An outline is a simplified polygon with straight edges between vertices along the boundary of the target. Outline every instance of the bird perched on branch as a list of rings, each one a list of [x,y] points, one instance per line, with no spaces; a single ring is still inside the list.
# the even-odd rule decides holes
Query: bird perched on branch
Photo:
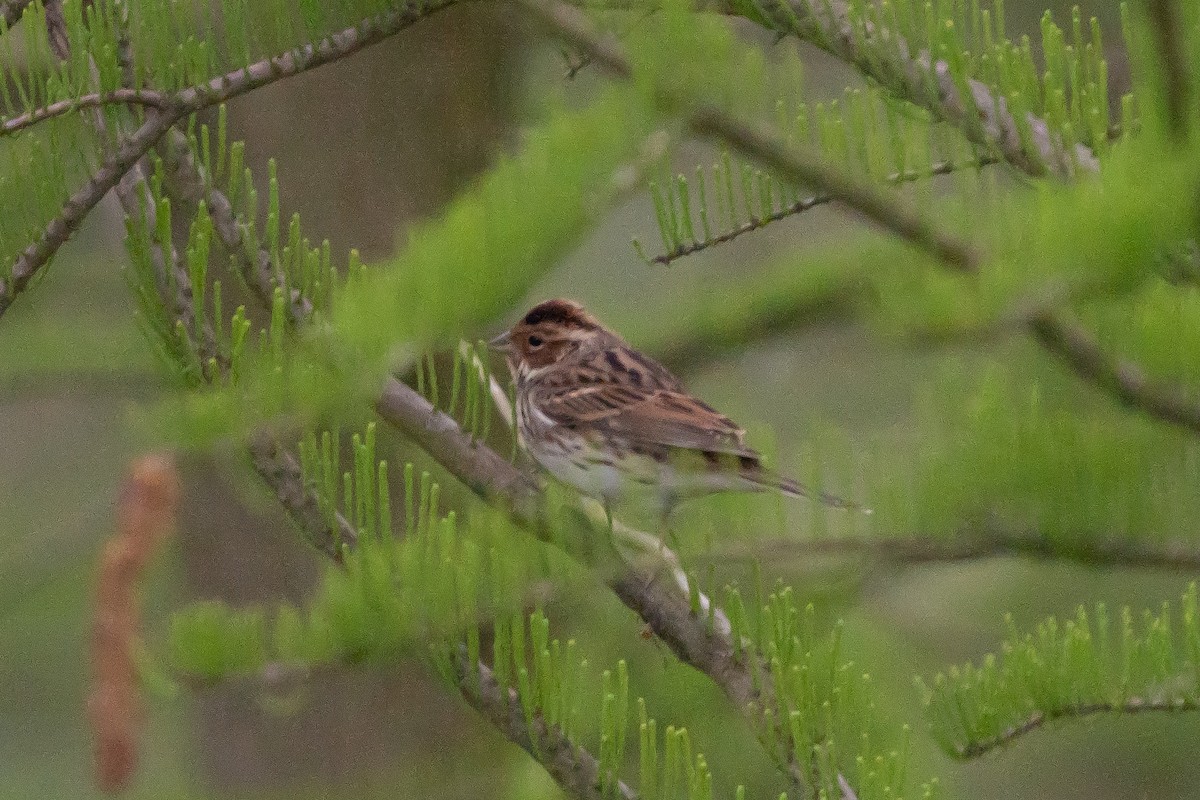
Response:
[[[744,443],[745,430],[689,392],[664,366],[634,349],[575,302],[553,298],[534,307],[509,330],[492,340],[491,347],[504,352],[515,383],[516,428],[520,443],[540,465],[561,481],[603,502],[607,510],[632,492],[649,492],[664,520],[677,501],[716,492],[777,490],[787,495],[810,498],[830,506],[869,511],[849,501],[809,489],[762,466],[760,455]]]

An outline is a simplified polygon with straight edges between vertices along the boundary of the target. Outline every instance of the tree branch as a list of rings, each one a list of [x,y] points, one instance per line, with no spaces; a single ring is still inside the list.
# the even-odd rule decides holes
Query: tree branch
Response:
[[[966,760],[977,758],[1040,728],[1047,723],[1058,719],[1081,718],[1106,713],[1137,714],[1149,712],[1180,712],[1200,710],[1200,704],[1186,699],[1151,701],[1133,697],[1122,703],[1101,703],[1074,705],[1043,712],[1036,712],[1023,722],[992,738],[955,746],[953,751],[957,757]]]
[[[612,792],[602,792],[599,760],[587,750],[566,738],[557,726],[547,726],[540,714],[534,716],[532,726],[527,725],[521,701],[516,690],[500,688],[491,669],[481,662],[471,665],[464,651],[459,651],[454,660],[458,688],[468,703],[510,740],[521,747],[543,766],[553,779],[566,791],[583,800],[610,800]],[[615,781],[614,792],[623,800],[636,800],[638,794],[624,782]]]
[[[84,186],[69,198],[58,215],[51,220],[38,240],[28,246],[16,260],[7,279],[0,279],[0,317],[12,304],[18,295],[26,289],[37,273],[78,228],[86,216],[104,196],[180,117],[169,114],[157,114],[148,118],[137,131],[118,148]]]
[[[742,121],[712,106],[701,106],[688,113],[687,124],[696,134],[719,138],[739,151],[772,167],[797,183],[813,186],[823,190],[833,198],[952,266],[967,271],[975,269],[979,258],[966,243],[946,233],[930,221],[907,206],[902,205],[870,183],[830,166],[809,149],[785,142],[770,127]],[[523,0],[523,4],[560,36],[615,76],[630,78],[632,68],[619,43],[610,37],[601,35],[584,12],[558,0]],[[663,97],[666,104],[687,106],[692,97]]]
[[[0,121],[0,136],[11,135],[36,124],[80,109],[101,107],[107,105],[128,105],[154,108],[161,110],[168,109],[171,105],[170,96],[154,90],[122,88],[108,92],[87,94],[79,97],[61,100],[14,117]]]
[[[1109,355],[1081,322],[1067,311],[1039,313],[1030,324],[1032,334],[1045,350],[1058,357],[1077,375],[1113,398],[1123,406],[1195,433],[1200,433],[1200,408],[1193,394],[1178,386],[1153,381],[1138,364]]]
[[[980,259],[969,244],[947,232],[908,205],[899,203],[873,185],[826,163],[805,148],[787,144],[769,127],[742,121],[711,107],[694,112],[688,124],[698,134],[718,138],[743,153],[804,184],[820,187],[837,200],[956,270],[970,272],[976,269]]]
[[[383,13],[358,25],[330,35],[319,41],[258,62],[165,97],[162,104],[104,163],[82,188],[70,197],[58,215],[51,220],[38,240],[24,250],[13,265],[9,278],[0,280],[0,317],[27,286],[36,274],[69,238],[95,206],[172,126],[191,114],[275,82],[344,58],[370,45],[380,42],[430,15],[454,4],[458,0],[440,0],[431,5],[409,6]],[[52,40],[63,34],[64,28],[50,23]]]
[[[1006,162],[1034,177],[1046,175],[1067,179],[1079,172],[1098,173],[1099,164],[1091,150],[1080,143],[1072,151],[1064,146],[1060,138],[1050,131],[1046,121],[1029,112],[1025,121],[1035,152],[1028,151],[1022,142],[1021,129],[1003,97],[996,97],[984,83],[973,79],[966,81],[971,96],[964,99],[951,68],[945,61],[933,61],[929,51],[912,52],[910,45],[895,31],[877,27],[865,20],[856,25],[849,0],[768,0],[759,7],[769,14],[777,29],[787,31],[843,60],[902,99],[927,109],[937,118],[956,126],[969,139],[999,154]],[[739,13],[736,4],[720,0],[724,13]]]
[[[729,242],[743,235],[764,228],[773,223],[835,201],[831,194],[819,194],[801,199],[786,207],[761,217],[753,218],[735,228],[705,240],[685,243],[668,252],[652,257],[650,262],[662,265],[669,265],[680,258]],[[964,163],[949,161],[938,162],[930,169],[919,172],[911,170],[890,175],[884,180],[890,185],[909,183],[936,176],[945,175],[970,167],[977,168],[997,162],[992,158],[985,158],[977,161]]]

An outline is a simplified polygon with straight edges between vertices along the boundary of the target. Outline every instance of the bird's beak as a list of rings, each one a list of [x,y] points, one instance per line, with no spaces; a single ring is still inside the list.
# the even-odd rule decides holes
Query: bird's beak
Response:
[[[508,353],[512,351],[511,331],[506,331],[488,342],[489,348],[500,352]]]

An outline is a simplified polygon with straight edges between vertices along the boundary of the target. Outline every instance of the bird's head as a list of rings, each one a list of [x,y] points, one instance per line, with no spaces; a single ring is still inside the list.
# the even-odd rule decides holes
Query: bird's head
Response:
[[[509,330],[491,341],[490,346],[505,353],[514,372],[526,372],[552,365],[604,333],[604,327],[578,303],[564,299],[553,299],[538,304]]]

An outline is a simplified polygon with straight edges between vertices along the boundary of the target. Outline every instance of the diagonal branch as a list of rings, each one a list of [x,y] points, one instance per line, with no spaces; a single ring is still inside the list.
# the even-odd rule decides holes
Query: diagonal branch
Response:
[[[1113,398],[1122,406],[1195,433],[1200,433],[1200,408],[1195,395],[1179,386],[1152,380],[1138,363],[1110,355],[1076,317],[1065,311],[1041,313],[1032,320],[1029,326],[1033,336],[1045,350],[1059,358],[1076,374]]]
[[[458,651],[453,664],[459,690],[470,705],[510,740],[521,747],[543,766],[550,775],[563,789],[582,800],[611,800],[613,790],[621,800],[636,800],[638,794],[624,782],[618,781],[609,793],[602,791],[600,762],[592,753],[568,739],[557,726],[548,726],[540,715],[534,715],[532,725],[527,724],[521,701],[516,691],[500,687],[492,671],[480,661],[472,667],[464,651]]]
[[[979,258],[968,244],[948,234],[930,220],[908,207],[900,204],[873,184],[832,167],[808,148],[788,143],[771,128],[737,119],[712,106],[703,105],[688,114],[687,124],[696,134],[719,138],[737,150],[770,166],[797,183],[817,187],[853,210],[893,232],[946,263],[966,271],[974,270]],[[596,63],[615,75],[624,78],[632,77],[632,67],[620,44],[611,37],[601,35],[583,11],[557,0],[524,0],[524,4],[558,35],[585,53]],[[671,94],[667,87],[660,87],[664,104],[687,107],[694,98]]]
[[[1095,173],[1100,166],[1091,150],[1082,143],[1069,150],[1043,119],[1029,112],[1024,121],[1034,152],[1026,148],[1018,122],[1008,109],[1006,100],[977,79],[964,82],[970,96],[964,97],[949,63],[934,60],[928,51],[913,52],[911,46],[897,32],[854,17],[851,0],[770,0],[753,6],[767,13],[775,29],[789,32],[844,61],[906,101],[929,110],[936,118],[957,126],[968,139],[999,154],[1004,160],[1028,175],[1070,178],[1080,172]],[[719,0],[724,13],[740,13],[738,4]]]
[[[87,215],[171,126],[184,116],[164,113],[152,116],[110,156],[84,186],[69,198],[57,216],[50,221],[41,236],[21,253],[12,267],[8,278],[0,278],[0,317],[12,304],[18,295],[26,289],[37,273],[78,228]]]

